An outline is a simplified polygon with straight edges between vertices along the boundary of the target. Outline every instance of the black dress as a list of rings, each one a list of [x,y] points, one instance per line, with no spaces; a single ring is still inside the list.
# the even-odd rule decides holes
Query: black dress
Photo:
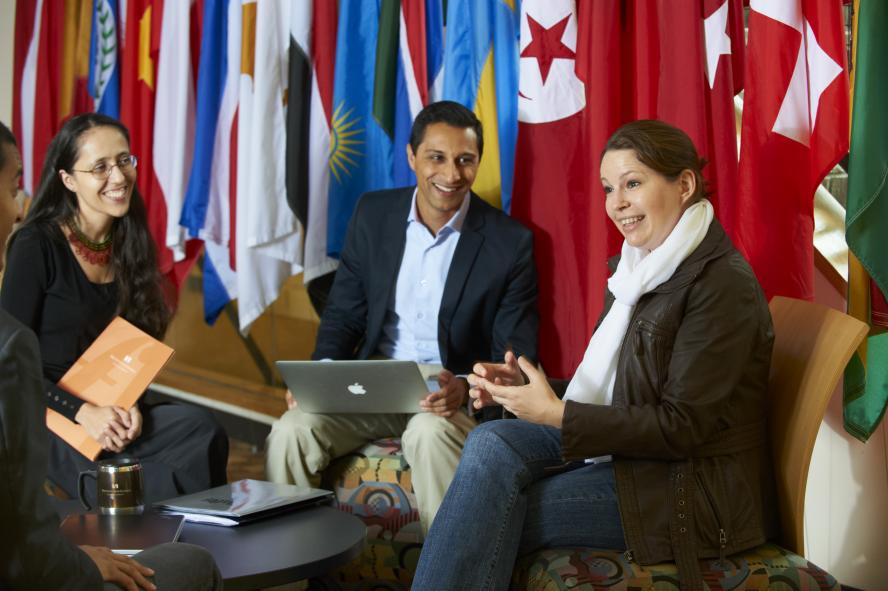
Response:
[[[115,284],[97,284],[89,281],[59,228],[55,226],[31,227],[18,232],[8,252],[0,299],[3,308],[36,333],[40,344],[47,406],[72,420],[82,404],[81,400],[59,388],[56,383],[113,319],[117,308],[117,289]],[[98,459],[124,455],[137,457],[143,465],[146,503],[204,489],[226,483],[228,442],[226,434],[209,413],[197,407],[184,404],[140,404],[143,420],[142,434],[120,454],[103,452]],[[77,476],[80,471],[95,469],[95,464],[50,432],[49,478],[74,498],[77,493]],[[95,491],[87,487],[93,502]]]

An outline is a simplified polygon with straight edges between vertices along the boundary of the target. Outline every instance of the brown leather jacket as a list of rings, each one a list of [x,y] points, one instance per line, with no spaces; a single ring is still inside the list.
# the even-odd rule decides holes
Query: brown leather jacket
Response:
[[[567,401],[563,423],[563,454],[567,461],[613,453],[617,492],[628,551],[641,565],[673,560],[678,564],[682,589],[699,589],[701,582],[697,559],[735,553],[759,544],[776,533],[776,505],[773,494],[773,478],[765,427],[765,404],[773,335],[769,310],[757,280],[718,222],[714,220],[703,242],[677,269],[671,278],[638,301],[620,352],[612,406],[593,406]],[[602,319],[614,301],[608,292]]]

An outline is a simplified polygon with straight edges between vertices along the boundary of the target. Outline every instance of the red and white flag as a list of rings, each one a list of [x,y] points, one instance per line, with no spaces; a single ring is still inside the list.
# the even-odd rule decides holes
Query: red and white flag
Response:
[[[737,161],[736,129],[733,96],[741,90],[744,49],[742,1],[738,0],[673,0],[639,3],[628,9],[624,23],[627,30],[623,36],[622,68],[618,74],[625,89],[621,117],[623,122],[639,119],[660,119],[678,127],[688,134],[707,165],[703,170],[718,218],[729,229],[732,225],[730,215],[736,195]]]
[[[304,228],[303,277],[305,283],[336,269],[338,261],[326,255],[327,206],[329,181],[330,119],[332,114],[333,72],[335,61],[337,16],[337,3],[323,0],[295,4],[291,10],[290,37],[290,73],[287,112],[287,187],[292,206]]]
[[[599,182],[599,157],[608,137],[620,124],[645,117],[668,121],[686,131],[709,164],[704,170],[717,208],[730,210],[734,199],[737,170],[736,133],[732,96],[742,87],[743,36],[741,0],[675,0],[625,4],[616,0],[579,3],[575,71],[585,83],[586,108],[577,115],[541,125],[530,123],[521,113],[513,213],[534,228],[541,290],[540,305],[545,310],[540,329],[540,352],[547,371],[559,376],[569,375],[579,362],[602,306],[608,270],[605,263],[608,256],[618,253],[623,238],[607,218]],[[550,79],[565,53],[558,43],[571,47],[564,37],[543,36],[555,23],[524,20],[529,33],[540,32],[540,49],[522,39],[521,105],[530,104],[528,66],[537,64],[527,58],[540,53],[537,81],[541,81],[545,64],[551,63]],[[558,10],[559,4],[529,2],[523,8],[531,18],[537,10]],[[553,134],[549,144],[527,140],[545,132]],[[558,101],[569,100],[573,93],[562,88],[553,94]],[[545,110],[557,118],[558,106],[548,106]],[[576,120],[583,133],[576,136],[573,125]]]
[[[738,151],[734,96],[744,88],[745,36],[742,0],[703,0],[702,14],[706,62],[707,106],[707,143],[697,147],[709,163],[704,170],[718,218],[728,233],[733,237],[735,223],[733,217],[737,195],[738,171]]]
[[[749,260],[768,297],[775,295],[813,299],[813,195],[820,181],[849,149],[849,103],[845,37],[840,3],[833,0],[751,0],[750,7],[746,75],[735,236],[739,247]]]
[[[138,187],[146,208],[150,232],[155,242],[160,268],[177,287],[180,283],[173,271],[172,257],[166,248],[166,207],[163,194],[155,174],[153,153],[154,133],[155,90],[157,86],[157,71],[163,3],[158,0],[128,0],[120,5],[126,7],[123,13],[127,15],[122,40],[120,121],[130,130],[130,151],[139,158],[138,177]]]
[[[305,282],[335,270],[338,264],[337,260],[327,256],[327,207],[329,188],[329,174],[328,157],[330,150],[330,125],[332,110],[336,41],[338,18],[336,3],[313,0],[311,51],[312,77],[310,128],[311,150],[309,154],[309,188],[308,219],[305,238],[304,252]]]
[[[590,232],[591,210],[602,203],[590,203],[589,190],[590,175],[587,166],[588,148],[584,141],[586,106],[585,88],[575,72],[578,23],[574,0],[525,0],[521,6],[518,117],[519,121],[515,165],[515,177],[511,209],[512,215],[532,228],[535,237],[534,248],[539,277],[541,320],[539,339],[540,359],[551,376],[569,376],[578,364],[590,333],[584,290],[588,277],[586,264],[590,256]]]
[[[25,191],[32,195],[37,188],[45,154],[51,139],[59,129],[58,112],[60,53],[63,36],[64,12],[45,0],[19,0],[16,6],[14,76],[15,97],[14,102],[13,130],[18,140],[23,163],[23,182]]]
[[[197,240],[186,240],[186,231],[179,224],[194,152],[195,120],[195,78],[193,66],[193,50],[198,33],[196,25],[199,13],[199,4],[193,0],[179,2],[163,1],[163,14],[152,15],[152,19],[162,18],[157,63],[152,154],[157,187],[152,189],[148,212],[150,229],[158,242],[158,258],[162,273],[170,274],[178,286],[199,253],[201,242]]]

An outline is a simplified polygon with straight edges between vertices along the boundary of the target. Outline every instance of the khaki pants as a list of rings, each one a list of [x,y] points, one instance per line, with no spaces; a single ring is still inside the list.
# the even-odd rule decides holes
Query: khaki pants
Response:
[[[321,473],[333,459],[343,456],[371,441],[385,437],[401,437],[404,456],[411,467],[411,476],[423,530],[427,532],[455,472],[467,435],[477,423],[461,410],[448,419],[428,413],[406,414],[316,414],[304,412],[297,408],[288,411],[274,424],[267,440],[266,474],[269,481],[318,487]]]

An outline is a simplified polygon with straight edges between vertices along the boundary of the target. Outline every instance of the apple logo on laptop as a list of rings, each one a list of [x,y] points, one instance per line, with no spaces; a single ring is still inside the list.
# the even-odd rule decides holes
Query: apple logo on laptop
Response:
[[[355,395],[362,395],[366,394],[366,389],[359,382],[355,382],[354,384],[347,386],[348,391]]]

